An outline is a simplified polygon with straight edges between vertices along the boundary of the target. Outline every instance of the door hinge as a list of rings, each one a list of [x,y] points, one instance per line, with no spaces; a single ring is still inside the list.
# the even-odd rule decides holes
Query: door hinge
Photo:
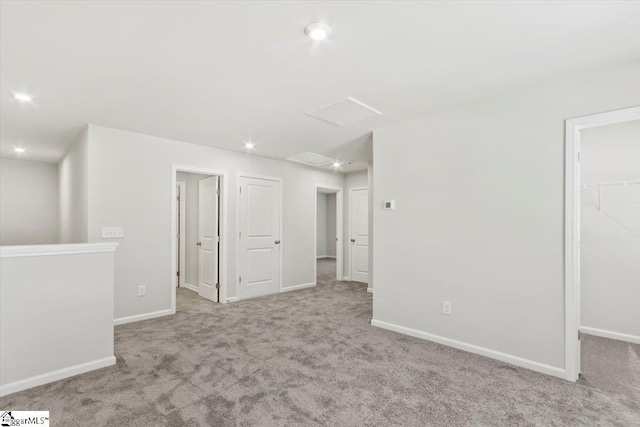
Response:
[[[220,236],[217,236],[217,241],[219,244],[220,240]]]
[[[242,283],[242,279],[240,275],[239,279],[239,283]]]
[[[239,238],[243,237],[242,236],[241,230],[239,233]]]
[[[239,187],[239,192],[242,193],[242,187]]]
[[[220,189],[216,189],[216,194],[219,195],[220,195]]]
[[[577,160],[579,164],[580,162],[580,156],[581,158],[580,153],[579,151],[577,154]]]
[[[176,272],[176,274],[179,278],[180,275],[180,272],[178,272],[180,271]]]
[[[216,289],[220,289],[220,283],[216,283]]]

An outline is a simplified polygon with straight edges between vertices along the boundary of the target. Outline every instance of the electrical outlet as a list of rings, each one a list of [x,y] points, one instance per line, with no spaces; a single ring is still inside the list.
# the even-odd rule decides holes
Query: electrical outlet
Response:
[[[447,301],[443,301],[442,310],[444,315],[452,315],[452,306],[451,302]]]
[[[123,227],[102,227],[101,232],[101,237],[104,239],[112,239],[123,238],[124,236],[124,231]]]
[[[139,297],[147,295],[146,294],[146,287],[145,285],[142,285],[138,286],[138,295]]]

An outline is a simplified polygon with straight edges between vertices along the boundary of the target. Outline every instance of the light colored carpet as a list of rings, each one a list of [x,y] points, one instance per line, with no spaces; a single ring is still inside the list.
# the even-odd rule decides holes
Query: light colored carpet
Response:
[[[581,353],[581,378],[580,383],[593,388],[628,398],[627,406],[640,411],[640,345],[582,334]]]
[[[640,408],[637,389],[640,367],[626,367],[626,372],[635,376],[635,389],[601,387],[595,382],[571,383],[429,342],[372,327],[370,323],[372,298],[363,284],[326,281],[317,287],[224,305],[215,305],[182,288],[179,293],[177,315],[115,327],[118,365],[1,398],[0,410],[51,410],[52,426],[208,426],[322,426],[395,426],[587,426],[640,426]],[[615,358],[608,363],[626,363],[628,359]],[[640,354],[635,346],[631,351]]]
[[[330,282],[336,280],[336,259],[330,258],[321,258],[317,260],[317,281],[320,283],[325,283]]]

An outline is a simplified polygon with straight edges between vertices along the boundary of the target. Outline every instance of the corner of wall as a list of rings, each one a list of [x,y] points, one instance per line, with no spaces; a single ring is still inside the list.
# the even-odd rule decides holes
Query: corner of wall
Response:
[[[59,225],[59,243],[83,243],[88,242],[88,206],[89,130],[90,126],[86,125],[72,143],[62,159],[58,163],[59,191],[58,215]]]

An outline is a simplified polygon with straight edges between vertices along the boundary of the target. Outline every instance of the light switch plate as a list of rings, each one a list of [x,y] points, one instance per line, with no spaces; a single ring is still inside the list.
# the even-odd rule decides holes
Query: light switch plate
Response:
[[[447,315],[451,315],[452,313],[452,306],[451,302],[447,301],[443,301],[443,314]]]
[[[124,228],[122,227],[103,227],[101,231],[102,237],[104,239],[114,239],[123,238],[124,236]]]
[[[384,209],[387,210],[395,210],[396,208],[396,201],[394,200],[387,200],[389,201],[384,201]]]

